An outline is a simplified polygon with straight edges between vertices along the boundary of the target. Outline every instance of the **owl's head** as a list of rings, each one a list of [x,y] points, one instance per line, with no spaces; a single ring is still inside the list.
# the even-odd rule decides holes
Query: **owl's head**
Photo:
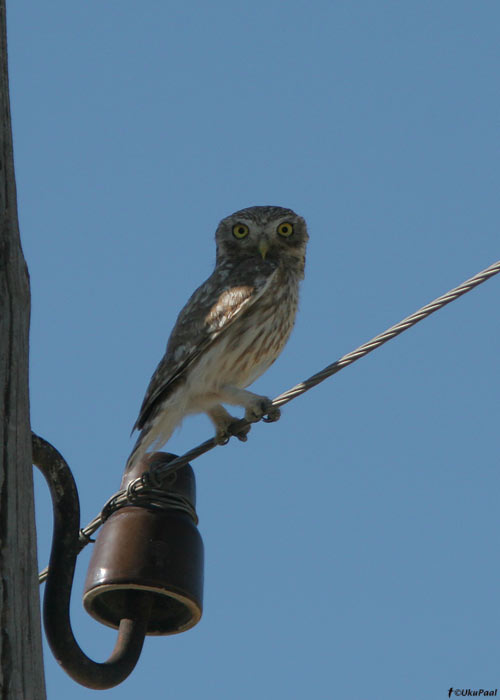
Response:
[[[294,266],[301,275],[303,275],[305,260],[305,254],[308,236],[305,220],[290,209],[274,206],[253,206],[236,212],[225,218],[220,223],[216,232],[217,256],[217,265],[229,259],[240,260],[245,258],[256,257],[286,265]]]

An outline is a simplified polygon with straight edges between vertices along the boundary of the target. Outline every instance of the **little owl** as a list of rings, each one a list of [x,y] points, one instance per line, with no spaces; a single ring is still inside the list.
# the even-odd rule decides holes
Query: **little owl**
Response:
[[[231,426],[237,420],[228,413],[222,404],[243,406],[247,422],[254,422],[266,415],[268,420],[278,420],[280,412],[269,399],[246,390],[277,358],[288,339],[294,324],[298,302],[299,282],[304,277],[305,255],[308,236],[305,220],[289,209],[275,206],[254,206],[236,212],[221,221],[216,231],[216,264],[212,275],[196,290],[180,313],[167,344],[166,352],[150,382],[134,428],[141,431],[128,463],[135,463],[148,450],[161,447],[167,441],[186,415],[205,412],[214,424],[217,442],[224,443],[231,434]],[[246,440],[248,426],[236,434],[239,439]]]

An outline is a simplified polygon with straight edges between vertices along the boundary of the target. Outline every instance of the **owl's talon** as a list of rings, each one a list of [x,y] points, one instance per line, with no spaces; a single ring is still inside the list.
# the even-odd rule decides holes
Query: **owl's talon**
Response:
[[[271,400],[267,398],[263,398],[259,397],[257,401],[253,403],[247,408],[245,416],[246,420],[253,423],[262,420],[266,422],[273,422],[279,419],[281,413],[279,408],[273,405]]]
[[[222,446],[227,445],[230,439],[231,435],[226,432],[222,433],[218,433],[214,436],[214,440],[216,444]]]
[[[263,421],[267,423],[270,423],[275,422],[279,419],[281,415],[281,411],[279,407],[272,405],[268,410],[266,415],[264,416],[263,417]]]
[[[252,429],[250,425],[239,427],[240,420],[234,420],[222,429],[217,431],[215,438],[215,442],[219,445],[226,445],[233,436],[246,443],[248,432]]]
[[[250,425],[239,427],[240,420],[238,420],[228,426],[228,431],[242,442],[246,442],[248,438],[248,434],[251,428]]]

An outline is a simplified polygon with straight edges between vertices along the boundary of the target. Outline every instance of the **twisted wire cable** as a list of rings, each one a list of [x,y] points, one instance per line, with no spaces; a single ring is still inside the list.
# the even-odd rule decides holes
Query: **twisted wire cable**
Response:
[[[423,307],[351,352],[343,356],[338,360],[312,376],[276,397],[272,403],[276,406],[283,405],[312,388],[331,376],[369,353],[406,330],[493,276],[500,272],[500,261],[497,261],[487,268]]]
[[[488,267],[410,315],[315,374],[272,399],[272,405],[279,407],[294,399],[382,345],[443,307],[500,272],[500,260]],[[219,445],[213,438],[204,442],[168,463],[154,470],[154,480],[161,481],[169,475]],[[82,549],[91,541],[91,537],[115,509],[127,503],[127,491],[123,490],[116,493],[107,503],[101,512],[84,528],[80,531],[80,545]],[[151,477],[145,473],[133,483],[134,494],[139,494],[144,490],[151,487]],[[234,423],[232,427],[233,435],[250,424],[247,420],[243,419]],[[40,582],[44,581],[45,569],[39,576]]]

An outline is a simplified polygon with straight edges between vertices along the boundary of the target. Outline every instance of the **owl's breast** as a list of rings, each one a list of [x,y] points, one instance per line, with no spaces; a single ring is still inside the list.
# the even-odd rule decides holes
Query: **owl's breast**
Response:
[[[242,388],[249,385],[265,372],[268,367],[277,359],[288,339],[293,328],[298,304],[298,284],[284,284],[278,279],[261,298],[234,322],[213,346],[213,380],[219,386],[226,384]]]
[[[293,328],[298,304],[298,281],[283,278],[276,278],[261,297],[223,330],[218,337],[200,356],[186,377],[187,383],[184,389],[188,394],[199,396],[201,401],[214,397],[225,386],[246,387],[259,378],[278,357],[287,341]]]

